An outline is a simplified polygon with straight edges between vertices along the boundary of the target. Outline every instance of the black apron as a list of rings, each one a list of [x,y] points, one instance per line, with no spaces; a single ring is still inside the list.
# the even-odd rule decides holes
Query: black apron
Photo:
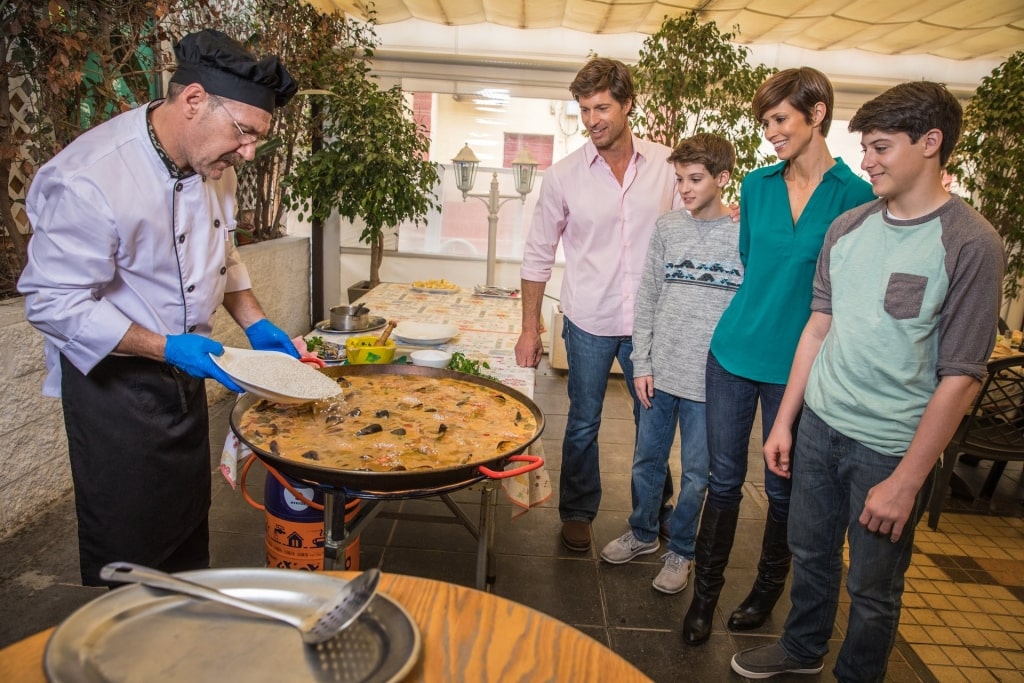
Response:
[[[62,399],[76,503],[82,581],[86,585],[108,585],[97,577],[101,566],[112,561],[129,561],[170,571],[209,567],[208,518],[211,496],[211,461],[207,402],[204,380],[194,378],[164,363],[137,357],[107,356],[86,377],[61,355]]]

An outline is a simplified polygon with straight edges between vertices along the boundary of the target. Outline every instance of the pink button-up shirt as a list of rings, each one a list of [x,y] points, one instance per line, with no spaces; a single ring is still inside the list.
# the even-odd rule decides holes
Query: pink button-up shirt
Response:
[[[620,186],[610,167],[590,141],[545,171],[524,252],[521,274],[523,280],[547,282],[550,278],[559,241],[563,244],[566,263],[560,297],[561,311],[576,325],[590,334],[601,336],[629,336],[632,332],[634,306],[649,243],[657,218],[672,208],[676,198],[674,167],[666,162],[671,150],[663,145],[642,140],[633,136],[634,153]]]

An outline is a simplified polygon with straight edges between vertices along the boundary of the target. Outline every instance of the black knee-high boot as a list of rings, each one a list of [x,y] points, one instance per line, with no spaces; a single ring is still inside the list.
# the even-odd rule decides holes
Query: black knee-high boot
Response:
[[[705,504],[695,549],[694,592],[690,606],[684,618],[683,629],[684,642],[690,645],[698,645],[708,640],[718,599],[725,582],[724,573],[733,543],[738,519],[739,510],[721,510]]]
[[[753,587],[748,595],[731,615],[726,626],[731,630],[738,631],[755,629],[761,626],[766,620],[783,592],[791,561],[791,554],[788,546],[787,523],[774,521],[769,510],[763,535],[762,547],[757,576]]]

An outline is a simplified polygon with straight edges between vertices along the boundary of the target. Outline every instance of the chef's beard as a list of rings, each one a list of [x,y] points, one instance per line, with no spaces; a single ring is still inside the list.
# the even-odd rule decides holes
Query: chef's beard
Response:
[[[220,157],[219,161],[228,163],[237,170],[239,168],[245,163],[245,159],[239,154],[233,152]]]

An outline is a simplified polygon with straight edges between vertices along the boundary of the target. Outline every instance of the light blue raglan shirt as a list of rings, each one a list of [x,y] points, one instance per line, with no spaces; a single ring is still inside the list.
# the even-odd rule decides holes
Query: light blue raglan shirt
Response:
[[[982,379],[994,342],[1005,260],[1002,241],[989,223],[959,197],[953,197],[932,213],[914,220],[898,220],[886,216],[884,199],[842,214],[833,224],[826,237],[816,269],[812,310],[832,315],[831,327],[812,366],[805,395],[806,404],[834,430],[880,453],[902,457],[910,444],[924,411],[942,376],[967,375]]]

